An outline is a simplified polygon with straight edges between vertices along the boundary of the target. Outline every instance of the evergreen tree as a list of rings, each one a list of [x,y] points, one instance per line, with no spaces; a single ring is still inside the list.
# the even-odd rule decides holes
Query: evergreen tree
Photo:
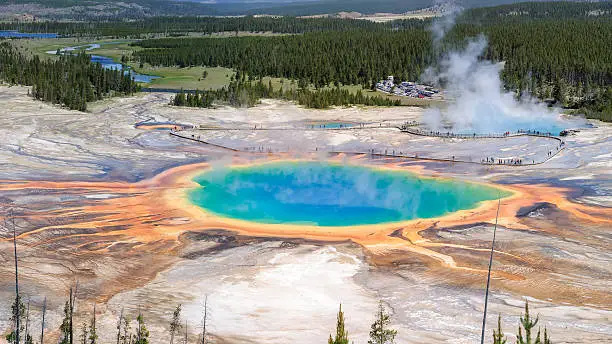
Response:
[[[5,337],[8,343],[12,343],[16,344],[16,334],[15,327],[17,323],[16,318],[17,320],[17,314],[19,314],[20,321],[19,323],[20,331],[23,335],[25,327],[26,309],[24,304],[21,298],[21,296],[17,296],[14,301],[11,307],[11,314],[10,321],[13,325],[12,331],[8,333]],[[22,335],[19,336],[23,339]]]
[[[506,344],[507,341],[501,327],[501,315],[499,315],[498,318],[498,323],[497,330],[493,330],[493,344]]]
[[[367,344],[393,344],[397,334],[396,330],[389,328],[390,322],[390,315],[385,309],[383,302],[379,301],[378,307],[377,311],[375,315],[375,322],[371,325],[370,338]]]
[[[70,302],[66,301],[63,311],[64,315],[62,322],[60,326],[60,344],[70,344],[71,330],[72,332],[71,323],[71,313]]]
[[[98,337],[97,333],[96,318],[96,307],[94,303],[94,305],[92,318],[91,320],[89,330],[89,334],[88,341],[89,339],[89,344],[97,344]]]
[[[537,324],[539,320],[539,317],[536,317],[535,320],[530,316],[529,310],[528,301],[526,301],[525,306],[525,313],[520,318],[520,324],[518,328],[517,344],[539,344],[539,331],[537,337],[538,337],[536,342],[532,341],[532,330]],[[524,328],[524,334],[522,333]]]
[[[562,105],[565,105],[566,101],[565,91],[565,87],[560,79],[556,79],[553,86],[552,96],[555,101]]]
[[[133,344],[147,344],[149,343],[148,339],[149,335],[149,332],[145,325],[143,316],[140,312],[137,318],[137,320],[138,326],[136,336],[136,340]]]
[[[340,303],[340,308],[337,316],[337,320],[336,333],[335,338],[332,338],[331,333],[328,340],[328,344],[349,344],[348,333],[345,329],[345,324],[344,315]]]

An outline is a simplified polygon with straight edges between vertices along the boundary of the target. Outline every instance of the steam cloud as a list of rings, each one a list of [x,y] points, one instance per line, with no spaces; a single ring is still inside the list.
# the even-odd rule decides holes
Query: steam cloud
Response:
[[[446,14],[434,21],[430,29],[432,35],[434,46],[438,46],[446,34],[455,24],[456,17],[459,15],[462,9],[453,2],[455,1],[443,0],[434,0],[434,6],[444,6],[445,13]]]
[[[430,129],[435,131],[461,133],[477,133],[482,134],[512,132],[519,130],[533,130],[557,134],[565,128],[584,126],[584,119],[567,120],[562,118],[558,108],[550,108],[531,97],[525,95],[518,101],[514,93],[505,91],[499,74],[503,69],[503,63],[495,63],[479,59],[487,46],[487,39],[481,35],[469,41],[463,50],[451,52],[441,60],[439,71],[429,68],[422,77],[427,82],[438,85],[443,84],[446,93],[452,100],[446,108],[429,108],[424,115],[424,124]],[[457,12],[451,14],[435,22],[431,28],[435,46],[439,45],[446,32],[452,28]]]

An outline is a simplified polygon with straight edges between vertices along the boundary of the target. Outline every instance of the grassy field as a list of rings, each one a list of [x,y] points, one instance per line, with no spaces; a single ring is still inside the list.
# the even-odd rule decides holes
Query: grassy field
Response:
[[[75,46],[83,46],[94,43],[101,44],[115,42],[117,40],[85,40],[77,38],[58,38],[56,39],[32,39],[14,40],[12,45],[26,50],[32,53],[46,58],[55,56],[51,54],[47,54],[47,51],[55,51],[58,49]],[[103,49],[95,49],[96,54]],[[125,44],[121,44],[121,46],[128,47],[127,43]],[[106,46],[104,50],[111,51],[115,49],[106,49]]]
[[[184,89],[197,89],[201,90],[218,89],[229,84],[231,76],[235,73],[233,70],[221,67],[200,67],[202,66],[181,68],[175,67],[154,67],[149,65],[145,65],[141,68],[137,63],[128,63],[129,66],[139,73],[144,74],[160,76],[162,78],[155,79],[145,87],[159,88]],[[204,71],[207,71],[207,78],[202,78]]]
[[[116,43],[116,41],[111,44],[102,44],[100,48],[92,50],[91,53],[92,53],[113,58],[116,61],[120,61],[122,56],[130,56],[133,52],[141,49],[140,47],[134,46],[130,46],[131,41],[123,41],[120,43]],[[94,42],[97,43],[104,43],[102,42]]]

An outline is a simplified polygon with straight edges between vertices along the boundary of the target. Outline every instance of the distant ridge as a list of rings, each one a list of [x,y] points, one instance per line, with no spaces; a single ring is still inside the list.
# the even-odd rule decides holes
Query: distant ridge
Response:
[[[270,0],[255,1],[235,0],[89,0],[0,0],[0,20],[17,19],[21,16],[29,17],[33,20],[43,18],[48,19],[63,20],[118,19],[116,18],[135,19],[157,16],[228,16],[264,14],[290,16],[302,16],[356,12],[362,14],[387,13],[403,13],[428,8],[447,1],[419,0]],[[516,3],[521,0],[458,0],[453,2],[458,6],[469,8]]]

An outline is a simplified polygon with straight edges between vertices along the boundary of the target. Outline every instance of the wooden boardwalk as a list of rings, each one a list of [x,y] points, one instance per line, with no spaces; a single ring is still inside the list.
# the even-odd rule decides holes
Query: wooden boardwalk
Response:
[[[440,158],[423,156],[416,154],[398,154],[378,153],[373,150],[368,152],[358,151],[342,151],[330,150],[326,153],[335,154],[360,155],[369,155],[373,157],[392,158],[423,161],[474,164],[486,166],[508,166],[515,167],[541,165],[556,156],[566,147],[564,141],[559,138],[554,136],[523,133],[517,133],[512,135],[463,137],[453,136],[427,135],[424,133],[416,133],[406,130],[406,128],[394,127],[399,130],[406,133],[422,136],[428,136],[442,138],[472,139],[476,138],[480,139],[487,138],[502,139],[525,136],[531,136],[541,138],[553,139],[560,143],[559,147],[553,151],[551,150],[544,160],[518,163],[516,160],[508,159],[493,159],[493,162],[489,161],[479,161],[456,159],[452,157],[446,158]],[[292,128],[256,128],[253,126],[252,128],[238,127],[223,128],[207,127],[193,128],[197,131],[262,131],[321,130],[348,130],[365,129],[388,128],[392,126],[365,126],[338,128],[306,128],[302,129]],[[181,131],[170,131],[170,135],[180,138],[212,146],[234,152],[239,152],[253,154],[291,153],[288,151],[275,151],[262,149],[254,150],[232,148],[228,146],[217,144],[201,139],[200,135],[192,134],[181,134]],[[323,152],[317,149],[311,153]]]

